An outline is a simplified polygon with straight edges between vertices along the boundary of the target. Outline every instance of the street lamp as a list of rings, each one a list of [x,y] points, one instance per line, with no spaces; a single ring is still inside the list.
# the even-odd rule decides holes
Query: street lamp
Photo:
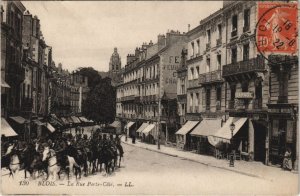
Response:
[[[233,142],[231,142],[231,148],[230,161],[229,165],[230,167],[234,167],[234,156],[233,143],[232,145]],[[231,140],[233,141],[233,132],[235,128],[235,124],[233,122],[230,124],[231,136]]]

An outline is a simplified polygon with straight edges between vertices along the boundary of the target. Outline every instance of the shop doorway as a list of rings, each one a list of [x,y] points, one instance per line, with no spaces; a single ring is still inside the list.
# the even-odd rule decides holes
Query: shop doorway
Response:
[[[259,161],[264,163],[265,162],[265,158],[266,154],[265,145],[266,135],[267,127],[262,124],[258,122],[253,121],[254,131],[254,159],[255,161]]]

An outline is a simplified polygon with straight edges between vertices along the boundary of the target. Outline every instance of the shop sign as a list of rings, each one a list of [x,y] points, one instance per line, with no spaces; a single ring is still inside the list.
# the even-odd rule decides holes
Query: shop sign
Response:
[[[251,92],[236,92],[235,94],[235,98],[240,99],[252,99],[253,97],[253,93]]]

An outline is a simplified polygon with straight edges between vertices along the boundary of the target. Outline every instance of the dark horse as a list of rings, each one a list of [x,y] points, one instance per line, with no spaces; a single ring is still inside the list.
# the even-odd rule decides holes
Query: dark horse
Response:
[[[47,165],[42,160],[42,154],[38,153],[32,145],[28,145],[22,153],[21,152],[20,158],[21,156],[20,160],[23,164],[24,169],[25,179],[27,178],[27,171],[29,172],[31,177],[35,177],[35,173],[38,172],[39,174],[42,173],[46,173],[48,179],[48,174]]]
[[[88,169],[87,160],[88,158],[86,152],[85,153],[82,149],[78,149],[71,145],[68,145],[66,149],[66,155],[67,155],[74,158],[75,161],[77,165],[78,166],[74,165],[75,171],[75,175],[77,180],[77,176],[79,173],[79,178],[81,178],[81,167],[83,167],[85,177],[88,173]]]
[[[113,171],[113,162],[115,158],[115,154],[108,146],[104,146],[100,148],[99,151],[98,164],[100,164],[100,173],[102,170],[102,164],[104,164],[106,173],[108,174],[110,173],[110,169],[111,167]]]

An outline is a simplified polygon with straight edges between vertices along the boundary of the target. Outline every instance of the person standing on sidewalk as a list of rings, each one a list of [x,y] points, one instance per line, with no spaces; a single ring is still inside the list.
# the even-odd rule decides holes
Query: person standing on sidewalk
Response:
[[[284,156],[283,162],[282,166],[284,170],[286,170],[291,171],[292,169],[291,153],[291,149],[289,148],[287,148],[285,153]]]

